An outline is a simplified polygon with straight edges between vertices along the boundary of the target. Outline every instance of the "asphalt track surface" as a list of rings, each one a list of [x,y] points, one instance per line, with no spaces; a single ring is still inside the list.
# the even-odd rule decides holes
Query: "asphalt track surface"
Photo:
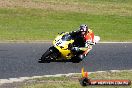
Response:
[[[89,54],[82,62],[78,63],[73,63],[69,62],[65,63],[61,62],[41,63],[38,63],[38,59],[42,57],[40,56],[52,45],[49,43],[15,43],[0,43],[0,79],[14,78],[19,77],[27,77],[34,76],[51,75],[57,74],[76,73],[80,73],[82,67],[86,68],[84,69],[90,72],[93,71],[97,71],[104,70],[102,71],[113,70],[127,70],[132,69],[132,43],[126,44],[128,43],[122,44],[97,44],[97,45],[93,47],[93,49]]]

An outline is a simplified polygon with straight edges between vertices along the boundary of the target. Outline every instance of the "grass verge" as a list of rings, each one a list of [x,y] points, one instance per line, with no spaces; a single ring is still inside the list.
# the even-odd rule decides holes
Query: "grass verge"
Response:
[[[85,88],[83,87],[79,84],[78,78],[82,77],[80,76],[82,75],[71,75],[73,76],[65,77],[66,76],[58,77],[48,77],[48,78],[46,77],[32,80],[28,81],[30,80],[27,81],[26,85],[25,85],[21,88]],[[93,73],[89,75],[89,78],[94,79],[128,79],[132,81],[132,71],[124,71],[120,72],[107,72],[97,73]],[[89,86],[86,88],[124,88],[124,86]],[[131,88],[132,86],[132,85],[128,86],[125,86],[125,88]]]
[[[54,39],[55,35],[60,32],[65,31],[70,31],[78,29],[79,25],[83,23],[88,24],[89,24],[90,28],[95,32],[95,34],[100,36],[101,37],[101,41],[124,41],[122,42],[128,41],[132,41],[132,11],[132,1],[130,0],[100,0],[94,0],[96,1],[90,0],[61,0],[63,1],[57,0],[26,0],[28,1],[22,0],[8,0],[6,1],[0,0],[0,2],[5,4],[0,4],[0,41],[9,40],[17,41],[18,40],[30,41],[37,40],[50,40]]]

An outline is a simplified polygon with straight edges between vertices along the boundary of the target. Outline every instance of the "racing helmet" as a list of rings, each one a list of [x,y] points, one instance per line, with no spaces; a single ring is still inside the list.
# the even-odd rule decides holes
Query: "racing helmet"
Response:
[[[79,30],[81,34],[81,35],[85,35],[88,31],[88,26],[86,24],[82,24],[81,26],[80,24],[80,30]]]
[[[87,33],[88,31],[88,26],[86,24],[82,24],[81,26],[80,24],[80,30],[78,30],[82,33],[83,31],[83,33]]]

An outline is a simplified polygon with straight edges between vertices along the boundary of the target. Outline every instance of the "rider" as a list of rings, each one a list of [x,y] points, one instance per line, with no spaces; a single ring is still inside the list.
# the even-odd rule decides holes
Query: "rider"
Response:
[[[81,26],[80,24],[80,29],[78,31],[74,31],[70,32],[71,35],[74,39],[73,48],[72,46],[71,50],[76,53],[76,57],[80,60],[82,60],[88,53],[88,52],[93,48],[88,45],[94,45],[95,44],[94,41],[94,34],[91,29],[90,30],[86,24],[82,24]],[[79,47],[87,49],[85,51],[81,51],[80,52]]]

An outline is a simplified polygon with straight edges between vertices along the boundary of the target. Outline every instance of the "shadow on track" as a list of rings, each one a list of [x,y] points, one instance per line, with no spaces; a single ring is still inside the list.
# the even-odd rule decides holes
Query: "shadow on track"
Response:
[[[70,62],[75,63],[79,63],[81,61],[74,61],[70,59],[71,60],[47,60],[43,61],[39,60],[38,63],[44,63],[57,62],[65,62],[63,63]]]

